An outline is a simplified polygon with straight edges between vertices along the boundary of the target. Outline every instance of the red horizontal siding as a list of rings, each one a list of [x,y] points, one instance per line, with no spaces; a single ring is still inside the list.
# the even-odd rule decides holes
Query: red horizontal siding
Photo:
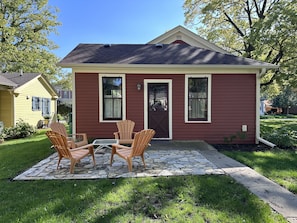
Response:
[[[236,140],[236,142],[243,143],[255,143],[255,133],[256,125],[255,127],[256,117],[256,75],[249,74],[245,75],[242,74],[238,75],[223,75],[212,75],[212,122],[214,127],[214,131],[218,134],[223,137],[229,137],[237,133],[241,132],[242,125],[248,125],[248,130],[245,140]],[[220,139],[213,136],[209,139],[216,142]]]
[[[113,138],[114,136],[113,134],[116,130],[115,124],[105,123],[99,123],[99,78],[98,73],[76,73],[75,77],[76,97],[76,132],[82,132],[87,133],[89,138]]]
[[[255,143],[256,93],[256,79],[255,75],[246,75],[242,74],[234,75],[236,74],[228,75],[219,74],[217,75],[212,75],[212,90],[211,103],[212,107],[211,118],[211,123],[182,123],[178,125],[174,124],[174,128],[173,130],[175,139],[199,139],[204,140],[210,143],[225,143],[225,138],[229,138],[233,135],[236,135],[241,132],[242,125],[248,125],[248,131],[245,138],[243,139],[236,138],[232,143]]]
[[[172,102],[173,118],[172,122],[173,140],[204,140],[210,143],[224,143],[224,138],[235,134],[241,131],[241,127],[243,124],[248,126],[247,137],[243,140],[233,142],[236,143],[255,143],[256,89],[256,76],[251,74],[216,74],[212,75],[212,96],[211,100],[212,108],[212,123],[185,123],[184,118],[184,75],[180,74],[126,74],[126,118],[135,121],[136,125],[134,130],[138,131],[144,128],[144,102],[143,79],[171,79],[173,91],[172,94],[173,101]],[[98,74],[94,73],[88,73],[84,74],[80,73],[76,75],[76,94],[77,132],[87,132],[89,137],[96,138],[113,138],[113,133],[116,129],[116,123],[99,123],[99,85]],[[142,88],[139,92],[136,87],[138,83],[142,83]]]
[[[143,113],[144,105],[144,94],[143,77],[140,75],[126,75],[126,118],[134,121],[135,123],[135,131],[140,131],[144,126],[144,111]],[[137,84],[141,84],[141,89],[139,92],[137,89]]]

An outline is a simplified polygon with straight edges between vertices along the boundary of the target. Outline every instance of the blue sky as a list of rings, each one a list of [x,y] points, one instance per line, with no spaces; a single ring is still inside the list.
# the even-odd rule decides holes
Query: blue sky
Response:
[[[51,35],[50,39],[59,45],[59,49],[53,52],[61,59],[65,56],[79,43],[109,43],[113,44],[120,43],[146,43],[167,31],[179,25],[184,25],[184,21],[183,0],[84,0],[49,0],[49,5],[54,6],[60,9],[58,16],[58,21],[62,23],[58,30],[59,35]]]

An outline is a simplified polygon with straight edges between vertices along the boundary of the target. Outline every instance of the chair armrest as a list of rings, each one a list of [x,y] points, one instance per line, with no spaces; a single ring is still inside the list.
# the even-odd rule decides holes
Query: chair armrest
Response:
[[[68,141],[73,141],[73,137],[68,135],[66,138]]]
[[[85,137],[88,135],[85,133],[77,133],[75,134],[70,134],[67,136],[71,137],[76,136],[81,136]]]
[[[70,150],[73,151],[84,149],[89,149],[90,147],[94,148],[93,144],[86,144],[88,145],[84,145]]]
[[[72,134],[68,135],[68,139],[69,138],[73,140],[78,138],[83,139],[79,141],[81,141],[88,142],[87,135],[86,133],[75,133],[77,134]]]
[[[112,133],[114,134],[115,139],[119,139],[120,138],[119,135],[121,133],[117,132]]]

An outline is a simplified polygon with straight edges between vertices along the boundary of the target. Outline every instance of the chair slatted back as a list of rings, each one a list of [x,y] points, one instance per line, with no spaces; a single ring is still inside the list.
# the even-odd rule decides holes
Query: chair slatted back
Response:
[[[73,157],[72,156],[70,152],[70,149],[68,145],[68,143],[66,137],[57,132],[51,131],[47,131],[46,134],[49,139],[53,145],[54,147],[60,155],[62,157],[69,158]]]
[[[57,132],[66,137],[68,136],[65,125],[61,123],[57,122],[54,122],[50,124],[50,129],[51,127],[52,131]]]
[[[131,146],[132,150],[132,156],[137,156],[141,155],[148,146],[151,140],[155,134],[155,130],[151,129],[145,129],[147,130],[143,130],[135,134],[135,136],[133,142]]]
[[[134,122],[130,120],[125,120],[117,122],[117,127],[120,135],[120,139],[132,139],[133,129],[134,131],[135,122]]]

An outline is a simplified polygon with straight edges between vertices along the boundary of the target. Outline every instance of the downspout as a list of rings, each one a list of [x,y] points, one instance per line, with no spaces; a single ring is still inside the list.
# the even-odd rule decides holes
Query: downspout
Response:
[[[75,76],[75,72],[72,68],[72,113],[71,111],[72,117],[71,116],[72,123],[69,123],[73,125],[71,127],[72,129],[71,135],[72,134],[76,134],[76,87]]]
[[[258,141],[272,148],[276,147],[276,145],[260,137],[259,136]]]
[[[259,75],[260,79],[267,71],[267,69],[266,68],[262,68],[260,73]]]
[[[261,78],[267,71],[267,69],[266,68],[262,68],[260,73],[257,74],[256,83],[256,119],[256,144],[260,144],[258,143],[260,142],[272,148],[276,146],[276,145],[260,137],[260,86]]]

